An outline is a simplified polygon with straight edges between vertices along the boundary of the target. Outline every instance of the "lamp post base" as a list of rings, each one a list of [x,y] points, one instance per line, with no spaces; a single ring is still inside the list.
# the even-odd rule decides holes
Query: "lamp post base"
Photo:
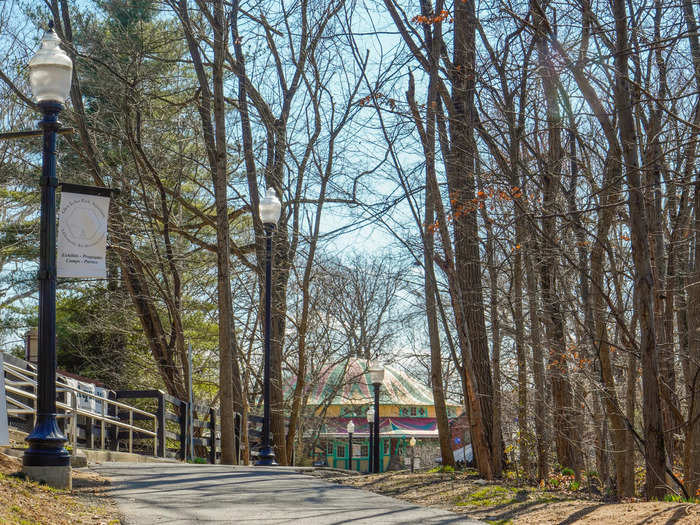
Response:
[[[57,489],[68,490],[72,490],[72,485],[71,466],[28,466],[24,465],[22,469],[23,473],[30,479]]]
[[[258,459],[255,464],[257,466],[276,466],[279,464],[275,460],[275,456],[273,450],[270,448],[266,448],[259,451]]]
[[[25,451],[23,457],[23,465],[26,467],[59,467],[70,466],[70,453],[63,447],[67,440],[58,426],[55,414],[39,414],[35,428],[24,440],[30,445]]]

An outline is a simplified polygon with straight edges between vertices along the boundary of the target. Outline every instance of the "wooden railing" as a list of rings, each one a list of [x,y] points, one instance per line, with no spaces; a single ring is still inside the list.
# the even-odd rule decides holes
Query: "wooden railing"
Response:
[[[203,452],[206,460],[210,463],[215,463],[221,450],[219,431],[219,411],[209,406],[193,403],[192,432],[192,439],[190,445],[187,410],[188,403],[158,390],[116,391],[116,399],[138,400],[142,403],[149,403],[153,404],[158,423],[158,448],[160,457],[172,457],[183,460],[203,456],[198,452]],[[235,454],[240,455],[240,414],[234,413],[235,430],[234,437]]]
[[[57,418],[75,451],[79,445],[96,449],[96,437],[100,449],[120,450],[159,457],[170,457],[184,460],[199,457],[210,463],[216,463],[221,450],[219,411],[209,406],[192,403],[193,417],[188,418],[188,403],[159,390],[132,390],[110,391],[107,398],[81,390],[69,384],[69,379],[59,374],[57,378]],[[37,379],[36,368],[28,362],[8,356],[4,359],[1,379],[5,380],[9,417],[23,420],[33,427],[36,419]],[[241,444],[241,415],[234,413],[234,440],[235,452],[240,460]],[[80,407],[79,397],[93,399],[98,410],[87,410]],[[187,421],[191,421],[191,430]]]

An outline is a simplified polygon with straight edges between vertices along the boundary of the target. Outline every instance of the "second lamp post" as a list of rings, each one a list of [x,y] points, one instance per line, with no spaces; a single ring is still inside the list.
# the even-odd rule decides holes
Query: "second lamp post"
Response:
[[[263,466],[276,465],[274,451],[270,442],[270,421],[271,417],[270,406],[270,378],[271,330],[271,298],[272,276],[272,234],[281,214],[281,204],[272,188],[268,188],[266,195],[259,203],[259,214],[265,230],[266,245],[265,260],[265,306],[264,329],[264,379],[263,390],[264,411],[262,435],[262,444],[256,465]]]
[[[368,473],[374,473],[374,463],[373,459],[374,453],[374,448],[373,444],[374,436],[374,430],[375,410],[371,405],[366,412],[366,417],[368,424],[368,439],[369,443],[368,452]]]
[[[385,370],[379,363],[374,363],[369,368],[369,375],[374,391],[374,421],[373,452],[372,456],[373,464],[371,470],[374,473],[380,473],[380,463],[379,428],[379,393],[382,382],[383,382]]]

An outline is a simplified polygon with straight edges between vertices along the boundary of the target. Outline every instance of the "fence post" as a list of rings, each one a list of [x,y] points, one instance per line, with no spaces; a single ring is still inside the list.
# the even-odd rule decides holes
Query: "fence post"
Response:
[[[119,447],[119,427],[115,425],[108,425],[112,427],[111,430],[109,428],[105,428],[105,433],[112,436],[107,438],[109,439],[108,448],[118,451]],[[107,408],[107,415],[112,417],[118,419],[119,415],[118,408],[114,405],[109,405]],[[108,398],[116,401],[116,393],[110,391]]]
[[[77,417],[77,395],[75,391],[71,391],[71,407],[72,411],[71,424],[71,438],[73,450],[71,451],[71,455],[76,455],[77,453],[78,430]]]
[[[209,408],[209,419],[210,441],[209,462],[212,464],[216,464],[217,441],[216,438],[216,410],[213,408]]]
[[[187,459],[187,416],[189,405],[187,402],[182,402],[179,406],[179,412],[178,416],[179,420],[180,448],[179,454],[181,460],[186,461]]]
[[[157,416],[158,428],[157,433],[158,447],[158,457],[166,457],[166,446],[165,423],[165,401],[163,392],[159,391],[157,398],[158,398]]]
[[[234,412],[234,451],[236,459],[236,464],[240,464],[241,427],[241,416],[238,412]]]

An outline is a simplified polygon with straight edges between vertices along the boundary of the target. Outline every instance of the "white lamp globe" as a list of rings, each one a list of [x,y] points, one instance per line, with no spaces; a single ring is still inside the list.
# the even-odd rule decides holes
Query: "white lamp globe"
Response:
[[[371,364],[369,368],[369,372],[370,380],[373,385],[380,384],[383,382],[385,371],[383,367],[380,363],[375,362]]]
[[[272,188],[268,188],[265,197],[259,202],[259,215],[262,222],[267,225],[276,225],[281,215],[281,203],[277,197],[275,190]]]
[[[355,426],[353,420],[349,421],[346,427],[347,433],[350,434],[354,433],[355,429]]]
[[[375,422],[374,421],[374,415],[375,413],[374,408],[369,408],[367,411],[366,417],[368,422],[371,423]]]
[[[49,30],[45,34],[42,40],[40,48],[29,63],[29,74],[31,87],[34,98],[37,103],[48,102],[64,103],[70,93],[72,69],[72,60],[60,46],[61,41],[51,25]]]

